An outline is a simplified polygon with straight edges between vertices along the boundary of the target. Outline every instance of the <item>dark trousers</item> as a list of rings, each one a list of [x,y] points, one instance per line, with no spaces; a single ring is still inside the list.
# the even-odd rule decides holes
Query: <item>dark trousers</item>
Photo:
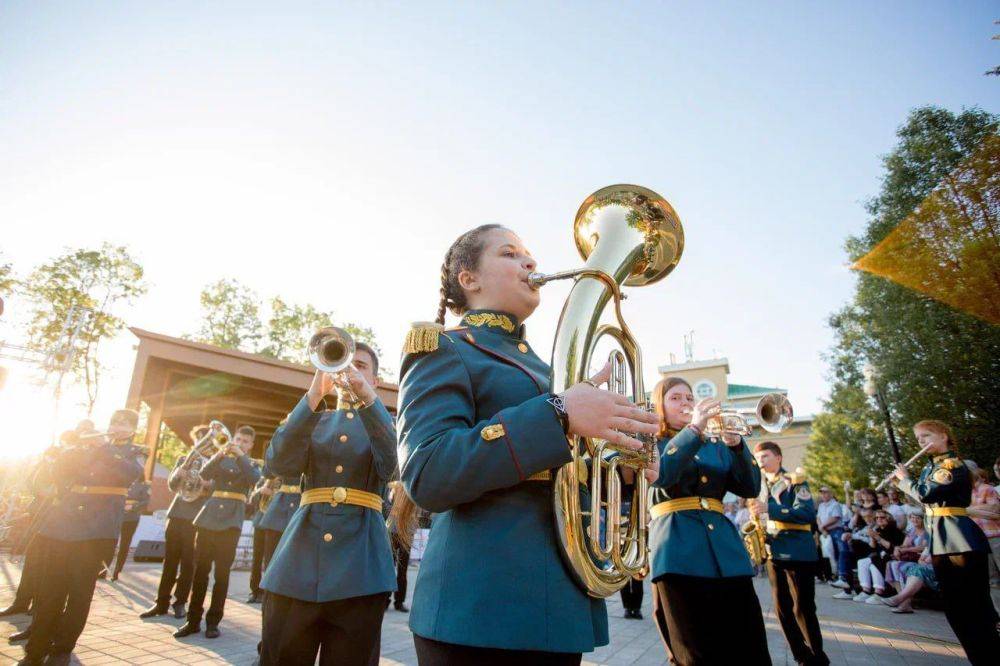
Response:
[[[265,571],[269,563],[272,558],[283,533],[281,531],[266,529],[264,532],[263,568]]]
[[[683,666],[726,664],[739,664],[743,666],[771,665],[761,607],[750,577],[712,578],[667,574],[653,581],[653,606],[654,618],[672,664]],[[732,618],[732,622],[724,622],[724,630],[720,624],[721,617]]]
[[[250,579],[250,586],[251,594],[255,595],[259,595],[261,591],[260,586],[264,564],[265,536],[265,530],[255,527],[253,531],[253,552]]]
[[[944,598],[946,618],[966,652],[967,657],[973,665],[986,664],[995,664],[1000,654],[1000,641],[995,624],[996,612],[990,595],[988,565],[989,553],[967,552],[962,554],[932,556],[932,565]]]
[[[118,550],[114,568],[113,575],[117,576],[122,570],[128,555],[131,542],[138,525],[138,521],[125,521],[122,523],[118,545]]]
[[[642,581],[631,578],[621,590],[620,593],[623,606],[626,610],[640,610],[643,600],[644,594]]]
[[[396,582],[397,588],[393,595],[394,605],[399,606],[403,604],[406,598],[408,581],[407,580],[407,575],[410,556],[410,549],[400,541],[396,533],[392,532],[390,535],[394,559],[396,567]]]
[[[169,518],[167,524],[165,535],[165,558],[157,595],[156,603],[164,607],[170,606],[171,592],[173,592],[175,603],[186,603],[190,592],[195,568],[194,553],[195,529],[190,519]]]
[[[489,648],[451,644],[433,640],[414,634],[413,637],[419,666],[464,666],[468,664],[479,666],[507,666],[514,663],[520,666],[578,666],[582,660],[582,654]]]
[[[822,648],[822,636],[816,613],[815,598],[815,562],[785,562],[770,560],[767,563],[767,573],[771,585],[775,611],[794,658],[799,664],[818,665],[825,666],[830,663]]]
[[[187,616],[188,624],[200,624],[204,610],[203,606],[207,591],[209,575],[214,565],[214,578],[210,607],[205,617],[207,626],[217,626],[222,619],[228,589],[231,567],[235,558],[235,553],[241,531],[237,528],[215,531],[198,528],[196,532],[195,545],[195,568],[190,603]]]
[[[40,542],[40,554],[42,559],[37,590],[31,635],[25,649],[27,658],[40,660],[47,654],[59,654],[72,652],[85,626],[102,561],[106,555],[109,542],[113,544],[115,539],[98,539],[70,542],[41,537],[36,537]]]
[[[325,602],[308,602],[269,592],[264,597],[262,613],[263,626],[260,665],[265,666],[313,666],[318,654],[320,666],[340,665],[349,666],[378,665],[380,652],[381,626],[388,596],[388,592]]]
[[[11,605],[18,608],[26,610],[32,605],[34,599],[42,562],[42,539],[36,535],[30,539],[25,550],[21,576],[14,599]]]

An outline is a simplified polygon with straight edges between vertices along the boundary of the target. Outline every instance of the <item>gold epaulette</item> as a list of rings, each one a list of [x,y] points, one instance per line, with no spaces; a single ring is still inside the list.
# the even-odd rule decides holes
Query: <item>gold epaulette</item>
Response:
[[[942,462],[941,467],[950,470],[955,469],[960,467],[964,464],[962,460],[958,458],[948,458]]]
[[[409,332],[407,333],[403,349],[403,354],[431,352],[438,350],[440,333],[445,329],[442,325],[435,322],[414,322]]]

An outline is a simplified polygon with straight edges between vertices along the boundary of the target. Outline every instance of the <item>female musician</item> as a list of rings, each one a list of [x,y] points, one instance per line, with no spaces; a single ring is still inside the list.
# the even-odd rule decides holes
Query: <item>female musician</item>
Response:
[[[660,473],[652,491],[650,538],[654,615],[661,637],[676,664],[770,664],[761,606],[752,584],[753,568],[740,535],[723,513],[722,498],[728,490],[741,497],[757,497],[761,491],[761,472],[742,437],[726,434],[721,442],[703,437],[708,420],[720,412],[719,400],[705,398],[696,404],[691,386],[684,380],[674,377],[661,380],[652,391],[652,400],[660,420]],[[724,641],[719,638],[717,618],[720,610],[739,620],[728,625]]]
[[[932,458],[925,466],[916,482],[911,479],[905,467],[898,464],[895,474],[900,489],[925,507],[933,568],[945,600],[945,615],[972,664],[994,663],[1000,652],[1000,641],[995,624],[995,611],[990,597],[987,559],[991,553],[985,534],[967,514],[972,492],[971,472],[958,455],[957,444],[949,426],[941,421],[925,420],[914,425],[914,434],[920,447],[930,446],[927,452]]]
[[[603,437],[638,450],[641,442],[622,433],[655,433],[654,416],[634,407],[624,398],[583,382],[554,397],[550,391],[550,368],[525,343],[523,323],[539,305],[539,293],[526,281],[536,264],[518,236],[500,225],[483,225],[460,236],[448,250],[441,272],[441,297],[436,324],[416,325],[408,336],[401,371],[399,425],[401,482],[412,501],[399,497],[392,514],[404,535],[415,504],[436,514],[415,587],[409,620],[420,664],[579,664],[583,653],[608,642],[605,602],[591,598],[573,581],[561,560],[553,524],[550,470],[572,461],[565,434]],[[460,327],[443,331],[446,309],[463,317]]]

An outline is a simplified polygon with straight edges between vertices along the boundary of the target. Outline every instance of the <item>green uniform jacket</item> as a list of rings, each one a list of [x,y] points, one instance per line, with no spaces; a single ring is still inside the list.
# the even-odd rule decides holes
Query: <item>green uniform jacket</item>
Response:
[[[229,529],[242,529],[245,513],[246,496],[254,486],[260,475],[259,467],[245,454],[235,456],[226,455],[220,458],[212,458],[199,472],[204,480],[213,482],[213,492],[222,491],[243,494],[243,499],[221,498],[209,496],[193,522],[196,528],[217,531]]]
[[[770,544],[770,557],[776,561],[816,561],[818,557],[816,544],[811,530],[781,529],[774,525],[774,521],[810,526],[816,521],[816,508],[807,482],[799,475],[790,475],[782,467],[774,479],[765,479],[768,492],[768,540]]]
[[[954,452],[950,451],[933,458],[923,469],[916,484],[909,477],[899,482],[899,489],[928,508],[945,507],[968,507],[971,502],[972,485],[971,474],[968,468]],[[930,555],[943,555],[970,552],[990,552],[989,544],[981,528],[969,516],[926,516],[925,522],[930,541]]]
[[[591,598],[573,582],[564,564],[554,528],[551,482],[527,480],[533,475],[572,461],[565,434],[551,404],[549,366],[530,350],[512,316],[500,312],[473,311],[465,315],[462,328],[440,334],[436,350],[404,355],[401,368],[399,423],[401,481],[417,505],[435,514],[415,587],[409,627],[418,635],[441,642],[503,649],[582,653],[609,642],[605,601]]]
[[[650,525],[651,573],[654,580],[666,573],[710,578],[752,576],[754,572],[737,528],[723,514],[708,510],[697,509],[674,512],[652,520]],[[744,441],[732,448],[719,441],[704,440],[691,428],[683,428],[675,437],[662,439],[657,445],[660,452],[660,474],[651,492],[652,504],[685,497],[702,497],[722,500],[727,491],[742,497],[756,497],[760,490],[761,476],[755,461]]]
[[[126,494],[94,494],[74,492],[73,488],[82,486],[122,488],[127,490],[134,481],[142,477],[143,470],[130,445],[101,444],[97,445],[72,447],[60,450],[50,467],[52,481],[58,492],[39,526],[39,535],[63,541],[79,541],[97,539],[118,539],[125,510]]]
[[[287,526],[263,577],[261,587],[274,593],[308,602],[324,602],[392,591],[396,589],[394,564],[387,529],[381,513],[368,507],[346,504],[315,503],[298,506]],[[290,414],[286,423],[275,432],[266,453],[266,468],[284,479],[302,479],[302,489],[344,487],[384,496],[384,487],[396,470],[395,432],[390,414],[380,400],[365,408],[328,410],[312,411],[304,397]],[[277,493],[268,510],[282,497]]]

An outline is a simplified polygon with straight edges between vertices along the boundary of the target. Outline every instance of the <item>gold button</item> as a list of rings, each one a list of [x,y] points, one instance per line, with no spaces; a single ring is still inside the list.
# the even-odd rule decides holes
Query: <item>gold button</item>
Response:
[[[696,461],[700,460],[699,456],[696,454],[694,457],[694,458]]]
[[[667,455],[672,455],[676,453],[678,449],[675,445],[670,445],[666,450]]]
[[[78,510],[84,510],[84,506],[80,505],[82,506],[78,506]]]
[[[221,509],[225,508],[224,507],[224,504],[221,504],[220,502],[219,507]]]
[[[345,442],[348,440],[348,436],[346,435],[342,435],[339,437],[339,441],[341,442]]]
[[[784,514],[790,513],[788,508],[784,508],[780,511]]]
[[[524,343],[519,343],[518,346],[518,350],[523,353],[527,353],[528,350],[528,346]]]
[[[708,481],[708,477],[704,475],[703,474],[700,478],[701,483],[707,483]]]
[[[343,471],[343,466],[341,465],[337,465],[335,469],[336,472],[338,473],[342,473]]]
[[[323,538],[325,542],[331,542],[333,538],[331,533],[327,533],[325,534],[324,534]]]
[[[349,411],[346,415],[347,418],[349,419],[353,419],[355,415],[354,414],[352,411]]]
[[[714,524],[710,523],[708,525],[708,529],[710,530],[714,530]]]

